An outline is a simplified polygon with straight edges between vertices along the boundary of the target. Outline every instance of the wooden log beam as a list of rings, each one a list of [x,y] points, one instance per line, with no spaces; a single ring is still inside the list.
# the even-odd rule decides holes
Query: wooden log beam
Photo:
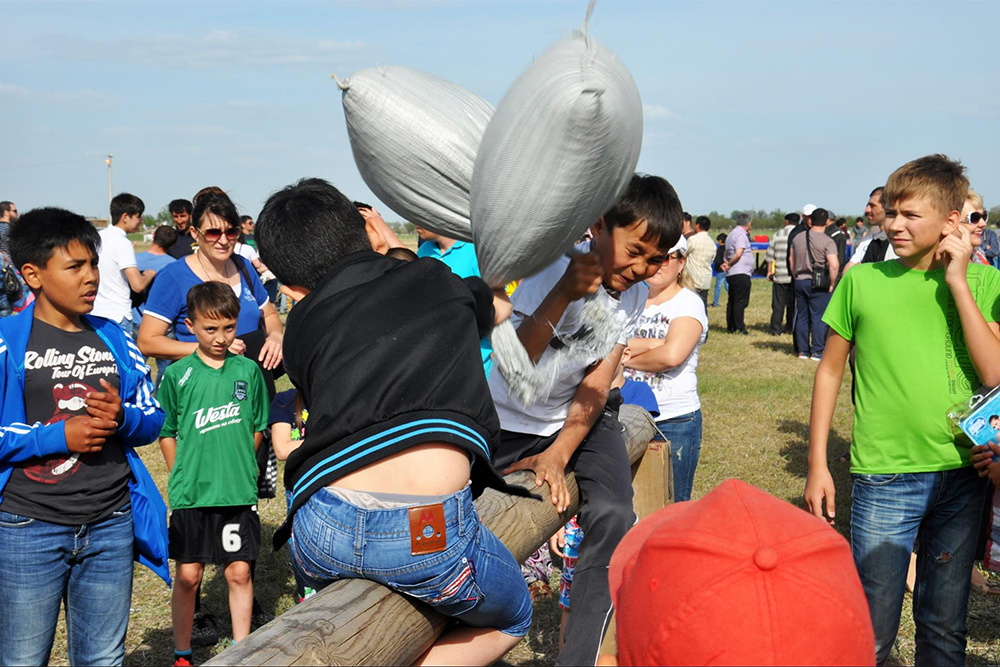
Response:
[[[355,579],[336,582],[275,619],[235,645],[215,656],[207,665],[409,665],[432,644],[445,628],[447,620],[428,607],[397,594],[376,583]],[[506,481],[537,491],[544,500],[517,497],[488,490],[476,501],[477,512],[485,524],[511,551],[518,562],[523,562],[576,513],[579,505],[579,494],[574,475],[567,475],[573,503],[560,515],[549,499],[548,487],[535,488],[532,473],[519,472],[508,476]],[[624,405],[620,417],[625,429],[630,460],[634,465],[642,458],[653,433],[652,420],[646,411],[631,405]]]

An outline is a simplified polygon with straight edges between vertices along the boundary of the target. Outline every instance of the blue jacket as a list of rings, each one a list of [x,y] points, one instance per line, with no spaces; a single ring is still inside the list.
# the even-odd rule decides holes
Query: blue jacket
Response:
[[[166,506],[155,483],[134,448],[148,444],[157,439],[165,417],[164,412],[152,395],[154,386],[150,378],[150,370],[138,349],[117,324],[105,318],[85,315],[83,320],[93,328],[114,356],[119,371],[124,421],[117,432],[133,475],[129,485],[135,540],[135,559],[152,570],[170,586],[167,540]],[[24,401],[24,362],[35,306],[31,305],[18,315],[0,319],[0,497],[15,464],[34,458],[67,453],[64,421],[44,426],[39,422],[27,425]]]

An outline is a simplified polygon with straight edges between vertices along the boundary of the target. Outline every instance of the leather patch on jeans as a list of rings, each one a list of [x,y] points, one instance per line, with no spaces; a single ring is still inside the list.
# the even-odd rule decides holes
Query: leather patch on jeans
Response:
[[[440,552],[446,550],[446,539],[445,518],[443,502],[431,505],[419,506],[408,508],[408,514],[411,542],[411,554],[415,556]]]

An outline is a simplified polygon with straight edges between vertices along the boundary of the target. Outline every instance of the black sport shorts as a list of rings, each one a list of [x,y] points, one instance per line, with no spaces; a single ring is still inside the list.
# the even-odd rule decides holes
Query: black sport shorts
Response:
[[[180,562],[188,562],[222,564],[237,561],[252,561],[257,559],[260,543],[260,519],[255,506],[212,507],[180,509],[171,512],[169,530],[169,557]]]

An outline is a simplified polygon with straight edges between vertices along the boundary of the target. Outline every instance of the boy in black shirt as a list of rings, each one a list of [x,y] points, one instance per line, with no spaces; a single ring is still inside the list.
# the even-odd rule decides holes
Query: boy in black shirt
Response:
[[[133,448],[153,441],[165,415],[153,397],[149,369],[134,344],[114,322],[90,315],[98,288],[98,233],[83,217],[60,209],[40,209],[24,214],[9,232],[12,258],[37,300],[23,314],[0,321],[0,604],[0,660],[5,664],[47,664],[61,604],[65,598],[70,664],[122,664],[129,613],[134,555],[170,583],[166,555],[166,509],[154,483]]]
[[[418,660],[419,664],[492,664],[526,635],[531,623],[531,599],[517,563],[503,544],[479,522],[471,499],[485,486],[525,493],[508,487],[489,464],[493,446],[499,441],[499,424],[482,369],[479,340],[494,324],[495,302],[507,317],[510,306],[477,278],[459,279],[443,263],[425,260],[404,263],[384,256],[387,244],[379,228],[362,217],[349,200],[327,182],[309,178],[272,195],[258,217],[256,236],[261,256],[297,304],[289,315],[285,336],[285,368],[309,412],[309,437],[287,457],[284,481],[292,493],[288,521],[274,534],[277,547],[291,535],[292,564],[306,585],[317,590],[339,578],[366,578],[422,601],[464,623],[447,632]]]

